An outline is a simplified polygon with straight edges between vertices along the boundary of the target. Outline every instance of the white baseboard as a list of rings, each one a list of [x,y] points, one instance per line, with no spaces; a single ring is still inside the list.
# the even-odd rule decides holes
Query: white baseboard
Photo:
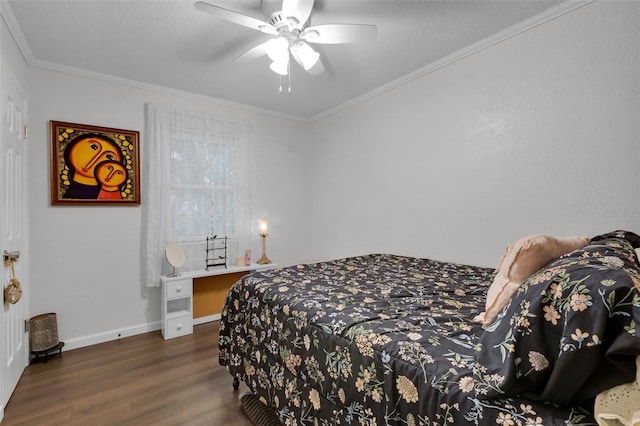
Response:
[[[161,321],[157,321],[152,323],[108,331],[87,336],[67,340],[61,339],[65,344],[63,351],[70,350],[106,342],[111,341],[144,333],[155,331],[161,329]],[[221,314],[216,314],[198,318],[194,318],[193,325],[197,325],[218,320],[221,318]]]
[[[87,336],[67,340],[61,339],[65,344],[63,351],[70,350],[106,342],[116,340],[122,338],[144,333],[160,330],[161,326],[161,321],[156,321],[156,322],[108,331]]]
[[[193,325],[197,325],[209,322],[215,321],[221,319],[221,314],[212,314],[214,315],[210,315],[193,319]]]

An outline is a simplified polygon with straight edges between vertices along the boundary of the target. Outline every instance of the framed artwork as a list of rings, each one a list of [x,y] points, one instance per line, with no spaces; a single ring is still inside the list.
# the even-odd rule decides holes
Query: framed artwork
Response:
[[[134,131],[54,121],[50,121],[51,151],[51,205],[140,205],[139,131]]]

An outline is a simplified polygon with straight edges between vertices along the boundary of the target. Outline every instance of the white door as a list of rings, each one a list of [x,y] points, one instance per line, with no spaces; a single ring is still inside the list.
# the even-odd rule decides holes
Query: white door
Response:
[[[4,66],[0,71],[0,108],[1,116],[0,153],[0,245],[4,256],[4,251],[21,253],[19,259],[14,265],[15,277],[21,282],[23,292],[22,299],[15,304],[3,303],[0,320],[1,324],[1,356],[0,381],[2,385],[0,407],[0,416],[4,413],[4,409],[21,375],[28,363],[29,347],[28,338],[24,328],[28,313],[28,294],[27,239],[26,168],[26,99],[11,71]],[[10,268],[2,266],[0,275],[3,288],[7,286],[10,279]]]

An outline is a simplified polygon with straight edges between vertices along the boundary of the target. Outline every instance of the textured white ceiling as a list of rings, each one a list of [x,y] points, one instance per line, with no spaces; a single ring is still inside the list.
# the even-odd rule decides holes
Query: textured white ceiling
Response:
[[[292,94],[286,94],[288,79],[283,77],[284,94],[278,94],[279,76],[269,70],[267,57],[242,65],[231,62],[236,56],[269,37],[259,32],[218,19],[195,9],[192,0],[9,0],[1,10],[27,61],[31,65],[96,77],[159,86],[250,106],[280,115],[312,120],[415,75],[435,64],[486,39],[519,31],[544,17],[553,16],[567,4],[562,1],[532,0],[414,0],[316,0],[311,24],[340,23],[376,24],[378,31],[377,38],[365,43],[338,45],[313,45],[320,54],[326,71],[318,76],[309,76],[296,64],[292,63],[291,80]],[[260,0],[210,1],[209,2],[265,20]],[[278,9],[278,2],[264,8]]]

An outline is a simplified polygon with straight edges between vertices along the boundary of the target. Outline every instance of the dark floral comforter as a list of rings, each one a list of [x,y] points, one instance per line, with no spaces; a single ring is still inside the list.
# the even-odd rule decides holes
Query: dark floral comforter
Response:
[[[513,321],[509,312],[504,312],[492,329],[503,345],[494,345],[480,325],[470,320],[483,309],[487,289],[493,278],[493,270],[473,266],[391,255],[377,254],[264,271],[246,276],[232,287],[223,310],[219,336],[220,363],[277,411],[282,423],[288,425],[341,424],[384,425],[536,425],[595,424],[590,409],[592,402],[587,399],[575,404],[548,403],[531,393],[532,399],[500,387],[510,381],[510,375],[522,377],[524,368],[522,358],[510,357],[508,324]],[[528,345],[537,348],[546,347],[549,342],[536,341],[536,322],[545,321],[543,311],[529,310],[521,316],[531,324]],[[545,361],[531,359],[533,371]],[[556,322],[562,322],[564,309],[560,305]],[[591,300],[609,298],[606,294],[594,294]],[[592,335],[588,326],[579,329]]]
[[[640,268],[634,246],[640,245],[640,237],[629,232],[619,231],[593,238],[587,246],[559,258],[531,276],[518,290],[501,314],[487,329],[481,338],[482,349],[476,358],[476,390],[484,399],[508,396],[522,395],[534,400],[549,401],[564,405],[570,405],[592,400],[598,393],[617,385],[635,380],[634,360],[640,355]]]

